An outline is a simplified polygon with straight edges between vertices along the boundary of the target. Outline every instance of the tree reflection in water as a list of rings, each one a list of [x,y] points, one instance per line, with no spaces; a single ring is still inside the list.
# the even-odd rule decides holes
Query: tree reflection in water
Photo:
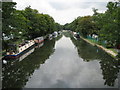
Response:
[[[110,56],[102,50],[96,47],[94,47],[91,45],[80,39],[79,41],[74,39],[72,36],[71,39],[72,41],[76,47],[78,51],[79,56],[82,58],[83,58],[84,61],[89,62],[94,60],[98,60],[100,64],[102,72],[103,78],[105,80],[104,85],[113,86],[115,85],[115,81],[119,80],[118,79],[118,75],[120,67],[120,61],[118,60],[116,60]]]
[[[42,65],[49,57],[54,51],[55,40],[50,40],[52,41],[46,41],[43,46],[43,47],[35,49],[35,52],[34,52],[27,57],[21,61],[17,60],[9,60],[7,65],[3,65],[3,71],[2,75],[3,73],[2,77],[3,75],[3,81],[2,79],[3,83],[2,84],[3,88],[18,88],[25,87],[23,86],[27,84],[26,83],[35,70],[39,68],[41,63]]]
[[[35,49],[31,51],[34,51],[29,56],[24,59],[19,61],[20,60],[9,60],[7,64],[8,65],[3,65],[3,88],[21,88],[25,87],[26,83],[29,81],[32,76],[34,76],[33,74],[35,71],[36,70],[43,68],[39,66],[44,63],[45,63],[46,60],[50,58],[50,56],[55,53],[53,53],[55,49],[55,41],[57,41],[63,36],[61,35],[49,41],[45,41],[44,45],[40,48],[32,48]],[[79,59],[85,61],[83,62],[90,62],[95,60],[99,62],[100,64],[100,68],[102,72],[101,72],[103,76],[104,82],[105,80],[104,84],[108,86],[115,86],[116,84],[115,82],[117,81],[119,69],[120,65],[119,66],[120,60],[119,62],[111,57],[103,51],[100,49],[96,47],[94,47],[88,44],[82,40],[75,40],[72,36],[72,35],[66,32],[62,33],[67,37],[70,37],[73,43],[74,43],[72,51],[74,49],[74,45],[77,47],[76,51],[75,55],[81,58],[83,59]],[[56,83],[54,87],[60,86],[64,86],[64,84],[67,88],[69,86],[68,84],[70,83],[63,83],[63,81],[59,80],[58,79],[58,83]],[[89,63],[87,63],[88,66]],[[77,67],[78,69],[80,68],[78,67]],[[77,54],[78,52],[78,55],[76,55]],[[73,61],[75,60],[70,60]],[[39,73],[38,76],[39,78]],[[97,68],[96,70],[98,70]],[[97,75],[99,75],[98,73]],[[66,53],[66,50],[65,51]],[[99,66],[98,67],[99,69]],[[83,80],[84,82],[84,79]]]

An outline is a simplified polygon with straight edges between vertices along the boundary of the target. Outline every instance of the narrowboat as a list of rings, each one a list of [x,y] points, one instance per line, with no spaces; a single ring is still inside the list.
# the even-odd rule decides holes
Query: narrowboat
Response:
[[[78,39],[80,38],[79,34],[75,34],[74,36]]]
[[[34,42],[37,44],[42,43],[44,41],[44,37],[38,37],[34,39]]]
[[[21,56],[23,54],[25,54],[23,53],[35,44],[34,40],[27,40],[29,41],[25,41],[24,43],[17,45],[13,44],[9,44],[9,48],[5,56],[5,58],[17,58]]]
[[[79,39],[80,39],[80,37],[79,33],[75,32],[73,32],[73,36],[76,40]]]
[[[51,40],[53,39],[53,35],[51,34],[50,33],[48,37],[50,41]]]
[[[30,49],[28,52],[27,52],[19,57],[19,61],[21,61],[31,54],[32,53],[34,52],[35,48]]]
[[[60,31],[58,31],[58,35],[61,35],[62,32]]]
[[[52,35],[55,39],[58,35],[59,34],[55,31]]]
[[[41,43],[35,46],[37,47],[34,48],[39,48],[43,46],[44,44],[44,42]]]

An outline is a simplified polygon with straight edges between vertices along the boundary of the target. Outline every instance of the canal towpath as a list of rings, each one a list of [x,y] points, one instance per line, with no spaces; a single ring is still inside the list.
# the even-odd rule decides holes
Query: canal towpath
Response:
[[[114,52],[98,44],[91,42],[90,41],[86,39],[81,36],[79,37],[82,39],[93,46],[96,46],[100,48],[110,55],[114,58],[116,58],[117,55],[118,54]]]

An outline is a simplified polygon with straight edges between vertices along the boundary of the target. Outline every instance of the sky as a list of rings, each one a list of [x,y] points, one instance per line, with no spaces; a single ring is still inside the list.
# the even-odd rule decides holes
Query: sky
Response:
[[[26,9],[24,8],[30,5],[32,9],[36,9],[40,12],[38,13],[48,14],[54,18],[55,22],[60,23],[62,25],[67,24],[65,23],[70,23],[79,16],[83,16],[92,15],[93,13],[92,8],[94,8],[98,9],[98,12],[103,13],[105,12],[107,8],[106,9],[107,2],[111,1],[115,1],[113,0],[89,0],[89,3],[88,0],[14,0],[12,1],[17,3],[16,7],[19,11],[20,10]]]

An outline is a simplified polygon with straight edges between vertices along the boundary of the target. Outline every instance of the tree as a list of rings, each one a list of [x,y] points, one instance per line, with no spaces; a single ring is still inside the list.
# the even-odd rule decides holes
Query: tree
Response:
[[[70,30],[71,28],[71,23],[66,23],[63,27],[64,30]]]
[[[118,45],[119,43],[120,45],[120,39],[119,41],[120,36],[119,23],[119,19],[120,15],[119,17],[120,10],[118,6],[118,2],[110,2],[107,4],[107,8],[108,8],[106,12],[104,14],[99,22],[102,24],[102,27],[100,31],[100,39],[102,40],[106,40],[107,42],[107,47],[114,47]]]
[[[13,28],[12,23],[13,19],[14,21],[13,14],[16,9],[15,8],[16,3],[14,2],[2,2],[2,32],[7,36],[9,36],[12,31],[12,26]]]
[[[47,34],[54,32],[55,30],[57,31],[61,29],[61,25],[57,23],[55,23],[54,19],[50,16],[47,14],[40,14],[37,9],[32,9],[31,6],[26,7],[25,10],[16,10],[15,7],[16,3],[12,2],[7,3],[8,2],[3,3],[2,13],[3,15],[3,29],[2,27],[4,35],[3,37],[5,37],[5,35],[9,37],[10,36],[14,37],[12,38],[8,41],[3,42],[3,46],[7,45],[7,42],[13,43],[17,41],[18,41],[18,42],[23,40],[24,39],[33,39],[37,37],[44,36]]]
[[[31,9],[30,5],[29,7],[26,7],[23,14],[24,16],[27,20],[26,22],[27,26],[26,32],[27,32],[28,37],[26,38],[33,39],[35,37],[33,33],[38,30],[38,29],[37,25],[38,27],[37,22],[37,17],[38,11],[34,9],[35,10]]]
[[[96,25],[92,19],[92,16],[86,16],[82,17],[79,17],[76,19],[71,23],[71,27],[73,31],[80,32],[81,35],[85,37],[88,35],[96,32],[95,29],[96,29]]]
[[[13,32],[13,26],[12,22],[14,19],[13,18],[13,14],[16,9],[15,8],[16,3],[14,2],[2,2],[2,34],[3,32],[2,39],[2,47],[3,51],[5,48],[6,50],[8,46],[8,42],[10,42],[5,40],[4,39],[5,36],[10,37],[12,32]]]
[[[61,27],[63,26],[58,23],[55,23],[55,31],[59,31],[62,30],[63,27]]]
[[[97,11],[99,10],[94,8],[92,9],[94,13],[93,15],[98,15],[98,12]]]
[[[107,43],[107,47],[115,47],[119,45],[120,43],[120,29],[119,31],[120,25],[120,0],[119,0],[115,2],[108,2],[107,6],[105,7],[107,7],[107,11],[104,13],[98,13],[98,9],[93,8],[93,12],[94,12],[93,16],[89,16],[79,17],[72,22],[68,24],[65,24],[64,27],[66,29],[71,29],[73,31],[80,32],[81,35],[85,37],[88,35],[93,34],[93,33],[98,34],[100,43],[106,41]]]
[[[30,21],[26,19],[23,14],[24,14],[24,11],[22,10],[16,10],[13,14],[14,21],[13,19],[12,24],[14,28],[13,29],[13,33],[12,33],[14,37],[14,39],[21,39],[25,38],[27,33],[26,34],[27,28],[27,23]]]

